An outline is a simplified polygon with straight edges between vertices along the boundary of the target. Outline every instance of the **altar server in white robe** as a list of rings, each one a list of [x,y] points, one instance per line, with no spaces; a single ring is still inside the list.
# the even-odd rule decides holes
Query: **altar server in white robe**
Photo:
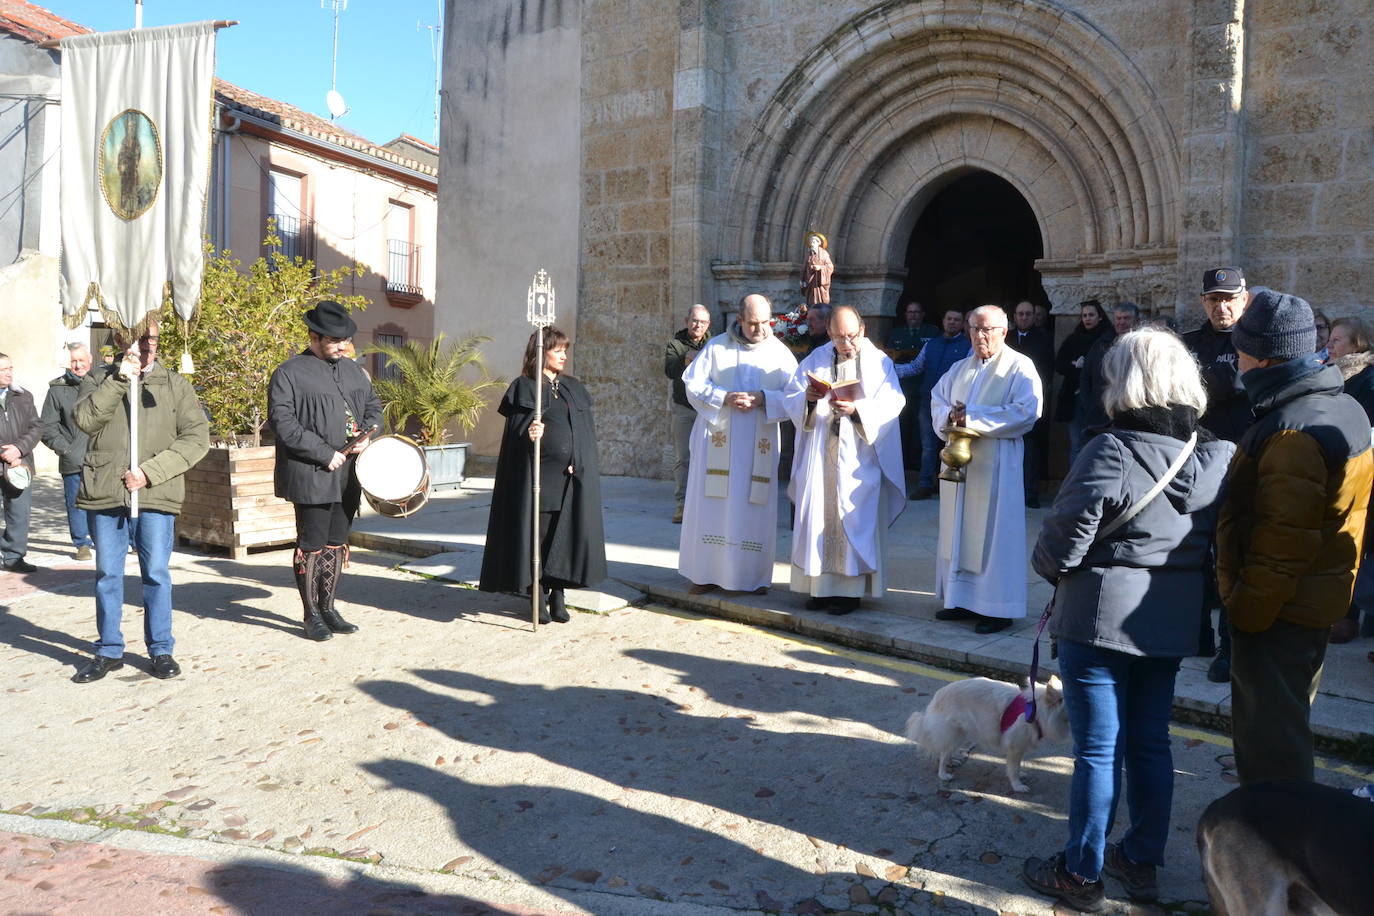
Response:
[[[787,409],[798,430],[789,494],[795,505],[791,589],[810,596],[805,607],[841,616],[855,610],[864,596],[881,597],[885,590],[883,551],[886,531],[906,506],[898,417],[905,403],[890,359],[864,336],[864,322],[853,307],[839,306],[832,313],[829,326],[830,341],[804,359],[787,388]],[[840,395],[836,392],[822,394],[811,375],[827,383],[857,382],[857,391]]]
[[[933,388],[931,406],[933,426],[943,440],[946,425],[963,426],[980,434],[971,440],[971,460],[965,469],[965,483],[940,480],[940,520],[936,570],[936,594],[945,608],[935,614],[938,620],[978,620],[974,630],[981,634],[995,633],[1026,615],[1027,566],[1023,462],[1023,440],[1042,413],[1043,395],[1039,374],[1031,358],[1005,345],[1009,321],[1000,306],[985,305],[970,313],[968,328],[973,344],[970,356],[954,364]]]
[[[779,426],[787,417],[782,394],[796,367],[795,357],[771,332],[771,307],[765,296],[751,295],[742,298],[738,314],[726,332],[710,340],[684,371],[683,380],[689,402],[697,412],[690,445],[689,472],[680,543],[679,572],[694,583],[691,593],[700,594],[716,588],[763,593],[771,583],[776,553]]]

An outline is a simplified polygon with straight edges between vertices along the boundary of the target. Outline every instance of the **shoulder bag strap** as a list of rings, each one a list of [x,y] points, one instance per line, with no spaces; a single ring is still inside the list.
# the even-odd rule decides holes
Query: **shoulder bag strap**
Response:
[[[1119,516],[1098,532],[1097,539],[1106,538],[1132,519],[1163,491],[1174,478],[1193,451],[1197,441],[1197,433],[1194,431],[1172,464],[1151,489]]]

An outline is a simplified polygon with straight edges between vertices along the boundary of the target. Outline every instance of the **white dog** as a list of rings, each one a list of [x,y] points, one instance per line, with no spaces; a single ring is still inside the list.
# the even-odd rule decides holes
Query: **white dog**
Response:
[[[978,677],[953,682],[936,691],[924,711],[915,711],[906,722],[906,737],[926,751],[939,756],[938,774],[941,781],[951,781],[950,764],[958,766],[976,745],[990,751],[998,750],[1005,757],[1007,774],[1013,791],[1021,794],[1030,791],[1019,776],[1022,758],[1045,740],[1064,741],[1069,735],[1067,710],[1064,706],[1061,681],[1055,676],[1046,684],[1036,684],[1036,722],[1026,723],[1024,692],[1014,684]]]

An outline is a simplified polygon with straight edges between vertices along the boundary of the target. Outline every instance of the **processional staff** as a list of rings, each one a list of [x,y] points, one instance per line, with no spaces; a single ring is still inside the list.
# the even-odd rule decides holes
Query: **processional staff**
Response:
[[[555,316],[555,290],[546,271],[541,268],[536,274],[527,294],[527,319],[535,328],[536,354],[534,365],[535,423],[542,423],[542,390],[544,378],[543,353],[544,329],[554,324]],[[541,437],[533,441],[533,491],[531,527],[531,605],[533,630],[537,631],[539,614],[540,588],[540,535],[539,526],[541,487],[540,473]]]

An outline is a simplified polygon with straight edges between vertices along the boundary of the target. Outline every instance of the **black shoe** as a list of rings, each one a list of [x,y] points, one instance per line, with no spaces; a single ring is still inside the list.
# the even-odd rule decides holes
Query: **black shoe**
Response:
[[[320,616],[328,629],[334,633],[345,634],[350,634],[358,631],[359,627],[344,620],[333,607],[322,611]]]
[[[124,665],[121,659],[97,655],[85,666],[74,675],[71,680],[76,683],[81,684],[93,682],[101,679],[109,672],[120,668]]]
[[[831,599],[832,605],[827,613],[833,616],[842,616],[850,613],[858,608],[861,599],[854,597],[837,597]]]
[[[1131,900],[1150,902],[1157,901],[1159,896],[1156,871],[1156,866],[1149,863],[1138,863],[1129,859],[1123,851],[1120,844],[1107,844],[1104,855],[1103,872],[1120,881]]]
[[[942,609],[936,612],[935,619],[943,621],[957,621],[977,619],[979,615],[974,612],[964,608],[957,607]]]
[[[932,487],[918,485],[909,495],[909,499],[916,501],[929,499],[933,497],[934,491]]]
[[[1041,508],[1041,503],[1038,496],[1027,496],[1024,502],[1026,508],[1035,509]]]
[[[1009,618],[1003,618],[983,617],[974,628],[974,632],[981,635],[985,635],[999,632],[1012,626],[1013,621]]]
[[[804,605],[805,609],[815,611],[828,609],[831,606],[833,599],[826,596],[808,598]]]
[[[161,679],[168,679],[178,676],[181,672],[180,667],[171,655],[167,654],[153,655],[150,673],[155,677]]]
[[[538,607],[538,613],[537,617],[538,623],[542,625],[551,623],[551,619],[548,611],[547,602],[547,593],[542,588],[539,590]]]
[[[304,617],[304,630],[307,638],[314,641],[326,641],[332,638],[333,634],[318,613],[306,613]]]
[[[1083,912],[1099,912],[1107,906],[1104,887],[1102,881],[1080,882],[1066,871],[1064,860],[1064,853],[1060,852],[1048,859],[1030,858],[1023,864],[1022,875],[1023,881],[1032,889],[1042,894],[1058,899],[1074,909]]]
[[[38,571],[40,568],[28,562],[21,557],[12,561],[8,561],[4,563],[4,568],[8,571],[20,573],[32,573]]]
[[[566,608],[564,592],[563,588],[551,588],[548,601],[549,616],[554,622],[565,623],[570,621],[570,616]]]
[[[1228,657],[1223,654],[1218,654],[1211,663],[1207,671],[1207,678],[1210,682],[1219,683],[1230,683],[1230,662]]]

